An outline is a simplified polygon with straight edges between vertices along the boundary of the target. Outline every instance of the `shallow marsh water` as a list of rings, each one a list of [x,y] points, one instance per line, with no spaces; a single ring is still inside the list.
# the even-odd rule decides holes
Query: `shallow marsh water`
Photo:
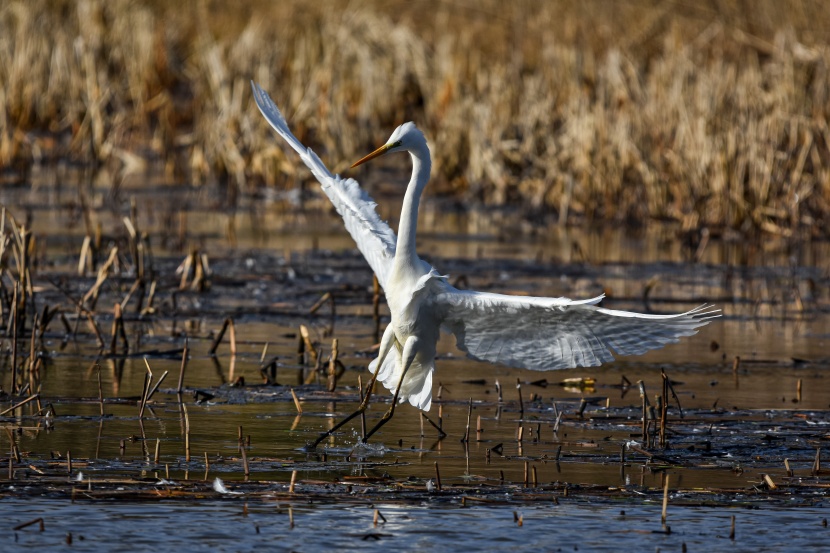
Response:
[[[449,434],[443,440],[406,405],[367,447],[356,447],[360,424],[354,424],[310,454],[301,447],[356,406],[358,374],[365,380],[376,330],[372,314],[371,274],[333,214],[291,209],[259,200],[218,214],[204,190],[121,190],[136,199],[139,227],[149,235],[159,287],[156,312],[142,317],[126,308],[130,355],[103,356],[91,332],[81,323],[73,339],[54,322],[45,335],[40,402],[52,404],[56,416],[34,416],[34,403],[2,416],[23,456],[0,493],[0,508],[14,516],[13,526],[39,516],[47,521],[43,535],[30,526],[17,532],[21,544],[60,545],[66,532],[86,538],[71,547],[94,547],[115,534],[133,549],[151,548],[159,538],[140,538],[142,525],[166,532],[165,547],[249,550],[265,542],[296,550],[369,547],[454,549],[474,539],[493,549],[511,545],[618,550],[621,544],[678,551],[681,544],[749,551],[764,545],[811,547],[827,537],[824,511],[827,474],[813,472],[816,451],[830,436],[828,244],[779,240],[751,246],[719,237],[694,248],[663,227],[635,233],[606,229],[586,233],[556,228],[513,228],[507,214],[447,211],[434,201],[422,214],[420,249],[440,269],[474,289],[580,298],[606,292],[608,308],[667,312],[715,302],[726,315],[679,344],[597,368],[541,373],[473,362],[459,355],[450,338],[442,340],[435,383],[442,392],[429,414]],[[96,277],[74,277],[85,228],[74,191],[45,186],[0,191],[0,201],[39,236],[38,296],[61,306],[72,324],[76,316],[64,293],[83,295]],[[642,453],[641,400],[635,383],[642,379],[652,403],[661,390],[663,368],[673,383],[681,409],[671,400],[668,446]],[[346,369],[334,393],[324,392],[325,378],[297,360],[298,326],[306,324],[325,358],[335,337]],[[211,275],[207,292],[180,290],[176,269],[190,246],[209,254]],[[114,209],[103,195],[92,194],[93,212],[112,244],[122,240],[124,199]],[[123,298],[135,278],[127,267],[104,287],[97,314],[106,335],[113,321],[109,306]],[[185,380],[191,459],[185,460],[185,412],[174,393],[186,334],[190,351]],[[145,356],[156,377],[170,371],[140,422],[137,406],[147,372]],[[227,335],[214,357],[208,350],[225,317],[233,317],[238,351],[230,356]],[[262,386],[261,359],[277,356],[277,386]],[[669,534],[660,533],[660,505],[665,477],[669,477]],[[387,408],[388,394],[380,389],[367,417],[369,425]],[[312,315],[308,310],[326,291],[334,294],[334,317],[328,304]],[[562,379],[591,377],[593,387],[563,387]],[[394,221],[394,201],[382,200],[381,215]],[[792,534],[780,541],[767,530],[784,524]],[[217,476],[237,494],[220,494],[212,488]],[[97,367],[101,374],[105,416],[99,414]],[[246,478],[239,442],[240,426],[250,473]],[[372,508],[381,510],[388,522],[372,526]],[[146,503],[161,481],[165,500]],[[738,519],[736,541],[728,540],[732,514]],[[289,387],[297,393],[304,411],[299,417]],[[472,437],[464,443],[470,400]],[[445,490],[436,493],[436,462]],[[2,386],[10,389],[6,355]],[[286,492],[296,471],[296,496]],[[777,491],[765,485],[765,474],[778,484]],[[0,405],[3,410],[17,400],[6,396]],[[288,507],[296,523],[289,531]],[[523,514],[520,528],[512,512]],[[246,386],[231,387],[242,376]]]

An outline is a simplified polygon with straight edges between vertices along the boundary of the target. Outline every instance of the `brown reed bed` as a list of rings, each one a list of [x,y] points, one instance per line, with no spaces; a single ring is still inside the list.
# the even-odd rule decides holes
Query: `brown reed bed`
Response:
[[[67,160],[91,168],[109,168],[113,192],[153,170],[190,183],[219,182],[226,186],[229,200],[265,187],[291,191],[307,178],[252,107],[248,80],[258,80],[284,110],[299,138],[317,149],[334,170],[343,171],[351,159],[381,141],[401,121],[413,119],[428,133],[436,163],[432,192],[486,205],[520,205],[526,214],[553,215],[562,225],[591,221],[675,221],[688,231],[734,229],[750,235],[761,231],[788,234],[803,228],[823,236],[830,205],[830,82],[830,6],[823,2],[762,0],[748,9],[740,2],[695,5],[673,1],[504,3],[402,2],[361,1],[348,3],[266,2],[254,0],[230,8],[197,3],[181,9],[160,2],[37,1],[4,4],[0,14],[0,122],[0,165],[4,182],[26,182],[31,169]]]

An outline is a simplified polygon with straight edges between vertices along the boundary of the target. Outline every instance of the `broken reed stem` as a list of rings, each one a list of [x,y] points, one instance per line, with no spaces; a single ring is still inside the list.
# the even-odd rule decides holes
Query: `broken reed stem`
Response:
[[[67,473],[71,475],[72,469],[72,462],[71,451],[67,449],[66,459],[67,457]]]
[[[144,284],[141,278],[140,277],[136,278],[136,279],[126,295],[120,303],[122,311],[126,309],[132,296],[141,288],[141,293],[137,301],[137,305],[136,312],[141,314],[141,303],[143,302],[144,288]]]
[[[115,303],[114,308],[114,312],[110,344],[110,354],[115,356],[117,349],[117,341],[119,337],[121,337],[125,351],[129,351],[129,347],[125,331],[124,329],[122,308],[120,303]]]
[[[43,532],[45,528],[44,519],[40,517],[18,525],[13,527],[13,531],[18,531],[35,524],[39,524],[39,531]]]
[[[315,314],[319,309],[325,302],[331,300],[332,296],[331,292],[325,292],[318,300],[309,310],[309,314]]]
[[[105,413],[104,412],[104,406],[102,388],[101,371],[100,367],[96,362],[97,372],[98,393],[99,401],[99,406],[100,416],[104,417]]]
[[[520,379],[517,379],[517,384],[516,386],[518,394],[519,406],[520,413],[519,418],[522,419],[523,417],[524,411],[524,407],[522,394],[521,387],[521,383]]]
[[[438,491],[442,491],[442,486],[439,468],[437,460],[434,464],[436,479],[436,486]]]
[[[438,408],[438,420],[437,427],[442,434],[444,434],[443,429],[443,403],[439,403]]]
[[[235,325],[233,319],[229,319],[229,330],[230,352],[233,357],[237,354],[237,347]]]
[[[336,375],[338,352],[338,339],[334,338],[332,342],[332,351],[330,355],[328,368],[327,389],[328,392],[334,392],[336,385]]]
[[[179,376],[177,388],[177,393],[179,397],[179,401],[181,402],[181,395],[183,391],[183,385],[186,367],[187,366],[189,349],[188,346],[188,340],[189,339],[185,338],[185,342],[183,350]]]
[[[483,430],[482,431],[481,422],[481,416],[479,415],[477,416],[476,441],[478,442],[482,442],[481,438]]]
[[[153,396],[160,386],[170,371],[165,371],[152,388],[149,392],[145,403],[151,400]]]
[[[669,487],[669,475],[666,473],[664,473],[664,483],[663,498],[661,520],[661,524],[665,526],[667,518],[668,493]]]
[[[675,391],[671,380],[665,375],[665,371],[661,368],[661,373],[665,378],[665,382],[667,386],[672,398],[675,402],[678,410],[678,414],[681,419],[684,418],[683,410],[679,400],[679,397]],[[664,396],[666,405],[665,406],[666,410],[668,407],[668,395],[664,390]]]
[[[788,477],[792,477],[794,473],[789,464],[789,460],[785,458],[784,461],[785,470]]]
[[[12,406],[1,412],[0,413],[0,417],[26,404],[39,398],[39,394],[33,394],[33,395],[22,401]]]
[[[300,333],[303,344],[304,351],[308,352],[311,356],[311,360],[316,366],[318,359],[319,355],[311,340],[310,334],[308,328],[304,325],[300,325]]]
[[[736,519],[735,515],[731,515],[731,525],[729,537],[730,541],[735,539]]]
[[[640,391],[640,395],[642,402],[642,427],[643,445],[647,448],[649,447],[648,424],[647,412],[648,404],[648,399],[646,394],[644,382],[641,380],[637,382]]]
[[[186,289],[190,274],[193,268],[195,255],[195,251],[191,251],[185,258],[181,266],[180,265],[181,273],[181,277],[179,287],[180,291]]]
[[[797,381],[796,400],[799,404],[802,400],[802,379],[798,379]]]
[[[469,442],[470,430],[471,417],[472,405],[472,399],[470,396],[469,400],[465,434],[461,442]]]
[[[12,396],[18,393],[17,383],[17,355],[18,335],[19,331],[18,326],[19,313],[18,312],[19,283],[15,283],[15,286],[13,296],[13,304],[11,316],[12,318],[12,355],[11,359],[12,367],[12,378],[10,392]]]
[[[297,474],[297,470],[293,470],[291,478],[289,488],[289,493],[294,495],[295,491],[295,486]]]
[[[245,448],[241,444],[240,450],[242,458],[244,474],[246,482],[250,474],[249,465]]]
[[[36,340],[38,327],[42,318],[38,318],[36,313],[32,328],[30,343],[28,370],[29,389],[32,393],[36,390],[35,374],[39,372],[39,364],[42,360],[37,356],[36,345]],[[46,315],[46,306],[44,309],[44,318]]]
[[[158,465],[159,464],[160,452],[160,440],[158,437],[156,440],[154,455],[154,465]]]
[[[666,422],[666,415],[664,407],[665,407],[663,399],[663,396],[657,395],[656,398],[657,410],[659,414],[659,443],[660,447],[665,448]]]
[[[187,404],[181,403],[182,408],[185,421],[185,461],[189,463],[191,458],[190,435],[190,427],[189,418],[186,405]]]
[[[155,311],[153,304],[154,302],[157,284],[157,280],[153,280],[150,285],[150,287],[147,299],[146,306],[142,309],[141,314],[151,313]]]
[[[223,322],[223,324],[213,341],[210,349],[209,350],[209,355],[215,355],[215,353],[224,336],[225,333],[231,323],[231,318],[226,318]]]
[[[303,410],[299,400],[293,388],[290,388],[290,392],[291,394],[297,410],[298,414],[302,414]]]
[[[812,472],[814,476],[818,475],[821,468],[821,460],[820,456],[821,448],[817,448],[812,469]]]
[[[140,405],[139,419],[140,421],[143,417],[149,392],[152,379],[152,372],[146,357],[144,357],[144,361],[146,366],[147,372],[145,376]]]

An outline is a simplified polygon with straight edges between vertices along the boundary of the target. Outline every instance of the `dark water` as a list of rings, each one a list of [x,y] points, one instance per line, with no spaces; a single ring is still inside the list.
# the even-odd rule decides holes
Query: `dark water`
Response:
[[[736,552],[822,550],[828,541],[827,508],[809,508],[789,510],[765,508],[748,510],[737,507],[681,507],[670,509],[667,520],[671,532],[666,534],[660,522],[660,505],[628,505],[573,503],[554,505],[528,505],[462,508],[430,505],[404,506],[380,502],[373,505],[304,505],[291,507],[277,502],[257,502],[209,500],[194,502],[156,502],[149,504],[111,503],[73,503],[53,500],[27,501],[5,499],[0,504],[10,515],[4,518],[9,526],[43,516],[46,525],[42,533],[36,525],[14,532],[14,546],[44,548],[53,551],[152,551],[165,550],[192,551],[319,551],[323,550],[374,551],[454,551],[471,547],[484,551],[502,551],[506,548],[549,551],[680,551],[685,543],[689,551],[727,550]],[[373,510],[378,509],[387,521],[373,525]],[[734,539],[730,539],[732,516],[735,520]],[[12,536],[7,531],[6,545],[11,548]],[[522,526],[516,522],[516,515],[521,516]],[[71,546],[65,543],[71,533]]]
[[[110,190],[93,186],[86,200],[93,223],[101,223],[106,244],[124,244],[123,218],[134,197],[140,226],[150,237],[159,287],[156,313],[139,317],[131,302],[125,311],[130,355],[102,356],[94,337],[58,285],[79,298],[95,281],[94,274],[75,276],[85,225],[76,187],[43,186],[0,191],[0,202],[38,236],[37,295],[59,306],[78,331],[73,339],[54,321],[45,336],[40,402],[52,405],[56,416],[35,416],[34,402],[0,418],[23,456],[0,493],[7,529],[41,515],[47,522],[43,534],[33,526],[17,532],[18,543],[58,548],[72,532],[74,550],[118,543],[131,550],[155,548],[247,550],[267,544],[288,550],[383,547],[453,550],[474,540],[485,550],[519,546],[550,550],[680,549],[682,545],[741,551],[818,546],[826,537],[823,491],[830,481],[812,470],[817,448],[827,441],[830,416],[827,244],[780,239],[754,245],[714,236],[703,249],[666,226],[635,233],[606,228],[590,232],[523,226],[504,213],[456,213],[432,201],[422,211],[420,249],[441,271],[465,278],[470,289],[585,298],[605,292],[607,308],[669,312],[715,302],[725,315],[680,344],[597,368],[541,373],[473,362],[460,356],[449,337],[440,343],[434,394],[442,393],[428,415],[449,435],[443,439],[409,406],[403,406],[368,448],[357,448],[359,424],[353,424],[309,454],[300,448],[356,406],[358,374],[365,380],[375,338],[370,271],[352,248],[336,215],[252,199],[231,211],[209,190],[156,187]],[[232,489],[246,480],[238,439],[241,428],[251,481],[284,489],[295,471],[298,484],[377,478],[426,490],[439,464],[444,487],[505,486],[505,504],[460,506],[462,491],[452,501],[371,499],[371,504],[331,501],[270,499],[258,493],[248,498],[215,493],[209,485],[218,476]],[[642,445],[640,392],[621,383],[643,381],[652,403],[662,390],[661,368],[672,378],[681,409],[671,401],[668,448],[651,450],[665,459],[648,459],[625,444]],[[108,487],[108,496],[69,502],[71,492],[89,482],[124,479],[126,490],[150,489],[160,478],[205,485],[179,501],[146,502]],[[306,324],[325,358],[335,337],[346,369],[333,395],[322,392],[324,379],[297,361],[298,327]],[[211,275],[207,291],[180,290],[176,269],[191,247],[209,255]],[[112,305],[122,300],[134,279],[127,264],[103,289],[97,312],[105,339],[109,339]],[[140,422],[138,406],[148,362],[156,379],[170,372]],[[214,358],[207,350],[227,316],[234,319],[238,352],[230,355],[227,335]],[[186,335],[190,351],[182,406],[174,393]],[[262,386],[261,361],[277,356],[277,386]],[[662,490],[668,476],[670,534],[659,533]],[[541,489],[550,486],[543,504],[525,501],[513,491]],[[562,494],[567,488],[618,490],[601,498]],[[326,304],[313,316],[308,310],[326,291],[335,294],[335,316]],[[9,339],[3,338],[3,388],[9,390]],[[591,377],[597,382],[589,388],[561,386],[562,379]],[[388,394],[366,414],[371,425],[387,407]],[[473,439],[463,444],[470,400]],[[386,524],[372,526],[373,507],[386,515]],[[106,416],[100,417],[98,395],[99,368]],[[185,424],[189,423],[191,460],[185,458]],[[299,416],[288,388],[298,393],[304,412]],[[381,214],[394,221],[394,208],[382,201]],[[738,528],[734,542],[728,538],[733,514]],[[764,474],[783,487],[766,490]],[[0,411],[20,399],[3,397]],[[196,403],[196,390],[213,396]],[[521,528],[514,520],[514,510],[524,516]],[[67,451],[75,463],[67,476]],[[246,386],[229,388],[241,376]],[[556,413],[564,414],[555,433]]]

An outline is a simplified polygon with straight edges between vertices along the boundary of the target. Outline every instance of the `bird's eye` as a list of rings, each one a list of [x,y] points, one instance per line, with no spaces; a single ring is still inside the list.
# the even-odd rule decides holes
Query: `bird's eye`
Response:
[[[391,147],[393,148],[401,146],[402,142],[401,140],[394,142]]]

